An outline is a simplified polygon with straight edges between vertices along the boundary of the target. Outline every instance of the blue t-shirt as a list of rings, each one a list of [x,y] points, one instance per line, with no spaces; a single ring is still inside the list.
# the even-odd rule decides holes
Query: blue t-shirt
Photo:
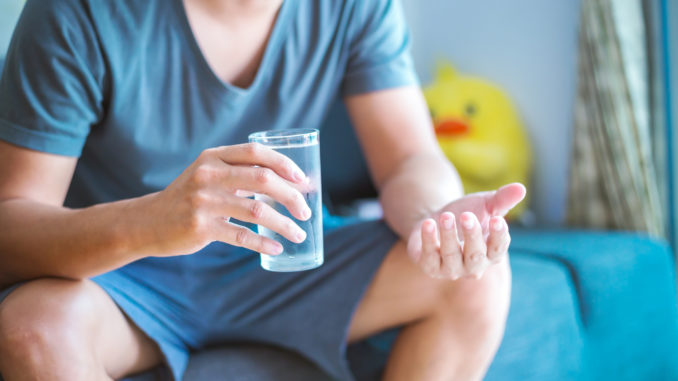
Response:
[[[139,196],[163,189],[194,161],[202,149],[245,142],[249,133],[260,130],[305,127],[319,128],[330,105],[339,97],[417,83],[409,53],[408,34],[400,6],[396,0],[354,0],[340,1],[284,0],[253,83],[246,90],[221,81],[209,67],[193,35],[181,0],[28,0],[15,29],[0,82],[0,139],[30,149],[79,158],[65,206],[78,207]]]

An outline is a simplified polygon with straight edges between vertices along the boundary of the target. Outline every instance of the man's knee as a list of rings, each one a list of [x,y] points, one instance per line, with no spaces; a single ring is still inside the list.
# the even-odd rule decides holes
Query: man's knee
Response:
[[[453,282],[449,282],[441,293],[441,308],[437,311],[455,326],[461,328],[455,335],[467,336],[471,341],[485,344],[498,345],[503,335],[510,304],[511,278],[510,269],[507,261],[490,267],[481,279],[463,279]]]
[[[12,292],[0,305],[0,357],[7,361],[30,363],[36,363],[49,357],[72,356],[68,348],[81,347],[85,329],[89,300],[88,295],[92,286],[83,281],[72,281],[53,279],[39,279],[22,285]]]

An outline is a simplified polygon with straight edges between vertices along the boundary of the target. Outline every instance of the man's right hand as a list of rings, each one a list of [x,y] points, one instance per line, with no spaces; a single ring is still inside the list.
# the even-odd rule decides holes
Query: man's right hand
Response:
[[[148,203],[141,211],[151,224],[153,252],[168,256],[194,253],[213,241],[218,241],[272,255],[280,254],[283,249],[280,243],[257,234],[246,228],[229,222],[230,218],[261,225],[280,234],[292,242],[301,243],[306,237],[305,232],[291,219],[279,213],[266,203],[245,197],[253,193],[264,194],[285,206],[292,216],[300,220],[307,220],[312,214],[301,192],[307,182],[306,176],[293,161],[281,153],[256,143],[245,144],[207,149],[176,179],[164,190],[145,198]]]

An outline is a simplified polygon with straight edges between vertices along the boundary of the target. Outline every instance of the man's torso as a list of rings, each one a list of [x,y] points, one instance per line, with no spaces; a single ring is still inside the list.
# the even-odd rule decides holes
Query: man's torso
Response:
[[[343,1],[330,6],[311,1],[287,0],[282,4],[267,42],[262,40],[264,48],[262,57],[249,87],[243,89],[220,79],[208,62],[192,30],[181,0],[127,1],[113,2],[92,0],[90,13],[107,66],[103,119],[92,127],[84,147],[66,202],[67,206],[80,207],[102,202],[138,196],[163,189],[175,178],[206,148],[245,142],[249,133],[259,130],[304,127],[318,128],[331,104],[337,96],[348,58],[346,52],[348,22],[343,19],[352,15]]]

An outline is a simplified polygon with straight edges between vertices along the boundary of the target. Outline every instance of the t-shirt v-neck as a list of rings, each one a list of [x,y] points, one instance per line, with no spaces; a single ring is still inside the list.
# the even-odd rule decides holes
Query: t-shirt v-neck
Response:
[[[220,79],[210,65],[198,43],[190,23],[182,0],[173,0],[179,25],[183,34],[191,59],[197,64],[201,71],[202,76],[212,92],[230,102],[234,102],[247,97],[251,93],[255,91],[267,78],[272,71],[270,68],[273,64],[283,42],[286,28],[297,1],[284,0],[276,16],[272,30],[265,44],[264,53],[260,61],[253,80],[248,87],[240,87]]]
[[[34,150],[79,158],[65,202],[66,206],[76,208],[144,195],[164,189],[182,173],[206,148],[244,143],[250,133],[263,130],[310,127],[322,129],[329,123],[344,123],[341,119],[327,118],[330,109],[341,97],[418,84],[409,52],[409,38],[401,9],[395,0],[345,0],[339,1],[283,0],[253,82],[246,90],[224,83],[215,75],[198,46],[180,0],[109,1],[105,0],[63,0],[46,2],[27,1],[14,33],[0,82],[0,140]]]

